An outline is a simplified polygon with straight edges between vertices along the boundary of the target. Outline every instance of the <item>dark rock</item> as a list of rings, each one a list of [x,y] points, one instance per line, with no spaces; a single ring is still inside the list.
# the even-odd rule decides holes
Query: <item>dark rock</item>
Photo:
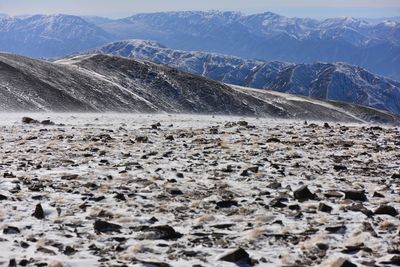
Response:
[[[238,206],[238,202],[234,200],[223,200],[216,203],[216,208],[231,208],[233,206]]]
[[[120,229],[123,228],[119,225],[100,220],[96,220],[94,224],[93,224],[95,232],[98,234],[100,233],[115,232],[120,232]]]
[[[238,121],[236,124],[240,126],[244,126],[244,127],[248,126],[248,122],[246,121]]]
[[[324,124],[324,128],[328,128],[327,129],[331,128],[329,124],[326,122]]]
[[[347,260],[343,258],[340,258],[336,260],[332,265],[332,266],[337,267],[358,267],[356,266],[358,265],[354,264],[348,260]]]
[[[282,188],[282,187],[281,183],[277,182],[273,182],[269,184],[268,183],[267,187],[273,189],[277,189]]]
[[[0,195],[0,201],[3,200],[7,200],[7,197],[1,194]]]
[[[345,199],[348,199],[358,201],[367,201],[367,198],[364,192],[365,191],[356,191],[352,190],[350,191],[344,191],[345,195]]]
[[[373,195],[373,197],[378,198],[383,198],[386,197],[382,194],[376,191],[375,191]]]
[[[125,195],[121,193],[117,193],[114,197],[116,199],[123,201],[127,200],[126,199]]]
[[[282,203],[281,199],[277,198],[278,199],[275,199],[270,202],[270,206],[276,208],[283,208],[287,206],[286,204]]]
[[[57,253],[52,250],[49,249],[44,247],[38,247],[36,251],[36,252],[40,252],[51,255],[57,255]]]
[[[136,142],[143,143],[147,143],[149,139],[148,138],[147,136],[137,136],[135,139]]]
[[[280,139],[274,137],[272,138],[267,139],[267,141],[265,142],[270,143],[280,143],[281,142]]]
[[[331,226],[325,227],[325,230],[331,233],[344,233],[346,230],[348,228],[344,225],[339,225],[337,226]]]
[[[73,255],[77,252],[74,248],[70,246],[66,246],[63,252],[64,254],[68,256]]]
[[[374,214],[377,215],[389,215],[394,217],[398,215],[399,214],[397,210],[393,207],[388,205],[381,205],[375,210]]]
[[[43,209],[41,205],[42,204],[37,204],[34,212],[32,215],[33,216],[38,219],[44,219],[45,217]]]
[[[243,249],[241,247],[230,252],[219,258],[220,261],[225,261],[235,263],[240,266],[245,265],[251,265],[252,262],[250,257],[248,253]]]
[[[26,259],[22,259],[19,263],[20,266],[27,266],[29,263],[30,262]]]
[[[395,173],[390,177],[393,179],[400,179],[400,173]]]
[[[44,120],[40,123],[43,125],[55,125],[55,123],[49,120]]]
[[[335,171],[343,171],[347,170],[347,167],[342,165],[334,165],[334,167],[333,167]]]
[[[249,176],[249,172],[247,170],[243,170],[240,175],[241,176],[245,177]]]
[[[61,176],[61,179],[64,180],[74,180],[78,178],[79,176],[77,174],[73,174],[71,175],[67,175]]]
[[[330,213],[332,211],[332,207],[321,202],[319,205],[318,210],[324,212]]]
[[[294,198],[301,201],[312,199],[316,199],[316,196],[309,190],[307,186],[304,185],[294,191]]]
[[[165,137],[166,140],[173,141],[174,139],[175,138],[171,135],[169,135]]]
[[[154,217],[152,217],[147,221],[151,224],[155,224],[154,223],[158,222],[158,219]]]
[[[354,204],[347,207],[347,210],[359,212],[361,212],[367,216],[369,217],[373,215],[373,212],[365,207],[364,206],[363,204],[359,203],[355,204]]]
[[[228,223],[224,223],[226,224],[221,224],[213,225],[209,226],[211,227],[219,229],[226,229],[231,228],[231,227],[236,225],[237,224]]]
[[[92,197],[88,199],[88,200],[96,202],[99,202],[107,198],[104,196],[99,196],[97,197]]]
[[[13,173],[9,172],[5,172],[3,175],[4,178],[16,178],[16,177]]]
[[[297,204],[292,204],[291,206],[290,204],[288,208],[291,210],[300,210],[301,209],[299,205]]]
[[[183,235],[180,233],[175,231],[174,228],[168,225],[162,225],[160,226],[156,226],[150,227],[145,231],[149,232],[153,232],[155,234],[153,238],[153,239],[158,240],[156,239],[167,240],[174,240],[182,237]]]
[[[30,246],[29,243],[22,241],[21,240],[20,245],[22,248],[28,248]]]
[[[328,192],[324,194],[326,198],[339,198],[343,197],[343,194],[337,191],[332,191]]]
[[[29,117],[23,117],[22,119],[22,123],[29,124],[35,124],[40,122]]]
[[[168,188],[167,191],[169,194],[174,195],[183,195],[183,193],[180,189],[176,188]]]
[[[329,249],[329,245],[324,243],[318,243],[315,245],[319,248],[317,249],[324,250],[325,251]]]
[[[144,266],[165,267],[170,267],[172,266],[168,264],[163,262],[147,261],[140,261],[140,264],[141,262]]]
[[[9,226],[5,228],[4,227],[3,232],[5,234],[19,234],[20,232],[19,228],[11,226]]]
[[[382,262],[382,264],[392,265],[399,266],[400,266],[400,257],[399,255],[395,255],[391,257],[389,261]]]
[[[340,252],[347,254],[354,254],[359,252],[359,251],[364,249],[365,247],[363,243],[360,244],[352,246],[347,246]]]
[[[17,263],[15,259],[10,259],[8,267],[17,267]]]

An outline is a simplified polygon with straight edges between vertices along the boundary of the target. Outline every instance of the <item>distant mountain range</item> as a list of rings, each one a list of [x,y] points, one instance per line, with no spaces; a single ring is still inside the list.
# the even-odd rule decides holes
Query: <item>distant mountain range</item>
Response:
[[[114,39],[114,37],[100,28],[77,16],[61,15],[36,15],[34,16],[22,16],[18,17],[0,16],[0,51],[6,51],[31,56],[38,58],[43,57],[53,57],[65,55],[75,51],[80,51],[92,48],[97,45],[101,45]]]
[[[227,85],[199,76],[179,71],[169,67],[146,62],[105,55],[84,55],[58,61],[53,63],[46,61],[36,60],[12,54],[0,53],[0,111],[76,111],[99,112],[111,111],[122,112],[140,112],[199,113],[256,116],[265,116],[277,118],[302,119],[313,119],[334,121],[388,123],[400,124],[400,117],[374,109],[347,103],[321,101],[304,97],[300,97],[279,93]]]
[[[233,12],[209,11],[211,12],[170,12],[135,15],[127,18],[115,20],[97,17],[87,17],[81,18],[67,15],[15,17],[4,16],[0,17],[0,50],[13,52],[34,57],[58,57],[96,47],[105,43],[125,39],[144,39],[158,41],[174,49],[194,50],[223,53],[243,57],[271,61],[285,61],[297,63],[332,62],[340,61],[364,67],[373,72],[394,78],[400,79],[400,22],[388,21],[374,23],[352,18],[341,18],[327,19],[322,21],[304,18],[288,18],[270,12],[259,14],[249,15]]]
[[[258,60],[248,60],[237,57],[220,54],[203,52],[189,52],[170,49],[156,42],[140,40],[128,40],[108,44],[88,52],[93,53],[108,54],[131,58],[149,60],[161,64],[165,64],[178,69],[203,76],[226,83],[255,88],[266,89],[298,95],[308,96],[316,98],[354,103],[381,109],[400,114],[400,83],[371,73],[362,68],[344,63],[329,63],[295,64],[275,61],[269,62]]]

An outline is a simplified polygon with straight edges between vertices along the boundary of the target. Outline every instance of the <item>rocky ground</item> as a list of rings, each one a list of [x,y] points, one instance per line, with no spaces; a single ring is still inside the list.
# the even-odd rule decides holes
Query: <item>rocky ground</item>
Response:
[[[261,266],[381,266],[400,265],[400,149],[400,133],[398,128],[316,122],[299,122],[252,118],[175,115],[146,115],[0,114],[0,266]],[[28,115],[36,120],[21,119]]]

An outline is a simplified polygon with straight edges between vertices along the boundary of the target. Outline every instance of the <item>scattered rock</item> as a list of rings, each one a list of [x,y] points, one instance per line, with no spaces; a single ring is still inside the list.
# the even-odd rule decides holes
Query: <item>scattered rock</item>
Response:
[[[40,124],[45,125],[55,125],[55,123],[50,120],[44,120],[40,122],[42,123]]]
[[[15,259],[10,259],[8,267],[17,267],[17,263]]]
[[[116,232],[120,232],[120,229],[123,228],[119,225],[100,220],[96,220],[93,225],[94,229],[97,234],[101,233]]]
[[[173,240],[181,238],[183,235],[180,233],[175,231],[174,228],[168,225],[161,225],[159,226],[145,227],[141,229],[143,231],[152,233],[153,234],[146,239],[161,240]]]
[[[169,194],[174,195],[183,195],[183,192],[178,188],[168,188],[167,191]]]
[[[19,228],[11,226],[8,226],[4,228],[3,231],[4,234],[19,234],[20,232]]]
[[[321,202],[319,205],[318,210],[324,212],[330,213],[332,211],[332,207]]]
[[[388,205],[382,205],[378,207],[374,212],[375,215],[389,215],[394,217],[398,215],[399,214],[397,210],[393,207]]]
[[[63,252],[65,255],[69,256],[73,255],[77,252],[74,248],[70,246],[66,246]]]
[[[251,259],[249,255],[244,249],[240,248],[239,248],[237,249],[236,249],[227,253],[219,258],[220,261],[225,261],[235,263],[240,266],[243,265],[251,265],[252,263]]]
[[[239,205],[237,201],[233,200],[223,200],[216,203],[216,208],[230,208],[234,206],[238,206]]]
[[[400,257],[399,255],[395,255],[391,257],[390,260],[382,262],[382,264],[383,264],[391,265],[400,266]]]
[[[304,185],[302,186],[296,190],[295,190],[293,194],[295,199],[302,201],[313,199],[316,199],[316,196],[312,193],[311,192],[306,185]]]
[[[268,139],[267,138],[266,143],[281,143],[280,139],[273,137]]]
[[[339,225],[337,226],[329,226],[325,227],[325,230],[331,233],[344,233],[346,231],[347,227],[343,225]]]
[[[38,219],[44,219],[45,217],[45,215],[42,207],[41,204],[37,204],[34,212],[32,215],[33,216]]]
[[[36,124],[40,122],[36,120],[29,117],[23,117],[22,119],[22,123],[27,124]]]
[[[356,266],[358,265],[354,264],[348,260],[343,258],[339,258],[330,266],[333,267],[358,267]]]
[[[53,255],[57,255],[57,253],[52,250],[45,247],[39,246],[36,251],[36,252],[40,252],[46,254]]]
[[[345,199],[348,199],[358,201],[363,201],[361,202],[367,201],[367,198],[364,191],[358,191],[353,190],[349,191],[344,191],[345,195]]]
[[[347,170],[347,167],[342,165],[334,165],[334,167],[333,167],[335,171],[343,171]]]
[[[147,143],[149,140],[147,136],[137,136],[135,139],[136,142],[143,143]]]

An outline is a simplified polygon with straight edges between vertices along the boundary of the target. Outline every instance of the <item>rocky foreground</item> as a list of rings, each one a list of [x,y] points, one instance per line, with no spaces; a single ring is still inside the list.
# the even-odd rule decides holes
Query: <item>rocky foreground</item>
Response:
[[[379,266],[400,265],[400,149],[400,133],[398,128],[330,123],[310,123],[249,118],[172,115],[50,115],[35,114],[21,121],[23,115],[0,114],[0,265],[5,266],[282,266]]]

